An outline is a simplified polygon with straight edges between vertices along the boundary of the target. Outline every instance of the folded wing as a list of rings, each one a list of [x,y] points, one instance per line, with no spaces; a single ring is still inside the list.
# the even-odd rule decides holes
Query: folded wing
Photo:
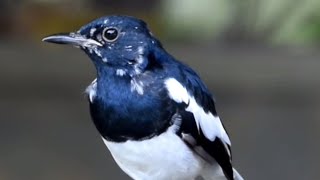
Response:
[[[183,84],[174,78],[169,78],[164,82],[167,89],[169,98],[173,100],[180,107],[179,113],[181,116],[182,121],[179,133],[186,143],[192,148],[203,158],[210,163],[217,162],[222,169],[227,179],[233,180],[233,169],[231,163],[231,151],[230,149],[231,143],[227,133],[220,119],[217,115],[214,105],[214,101],[209,93],[198,77],[198,76],[188,76],[194,79],[187,79]]]

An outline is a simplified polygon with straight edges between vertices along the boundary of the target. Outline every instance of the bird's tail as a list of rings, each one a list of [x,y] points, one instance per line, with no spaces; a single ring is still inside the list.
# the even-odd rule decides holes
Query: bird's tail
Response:
[[[220,168],[218,169],[206,168],[201,175],[204,178],[202,179],[209,180],[227,180],[227,179],[224,174]],[[235,168],[233,168],[233,180],[244,180],[243,177],[239,174]]]
[[[242,176],[238,173],[236,169],[233,168],[234,180],[244,180]]]

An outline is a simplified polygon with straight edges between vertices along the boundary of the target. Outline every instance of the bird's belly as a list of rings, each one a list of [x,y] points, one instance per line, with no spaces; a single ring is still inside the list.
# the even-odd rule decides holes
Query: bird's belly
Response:
[[[111,142],[104,139],[104,142],[109,149],[113,157],[122,170],[134,179],[139,180],[170,180],[168,179],[177,180],[184,180],[193,179],[199,175],[204,165],[204,161],[192,152],[186,144],[173,132],[168,130],[160,135],[147,140],[137,141],[128,141],[121,143]]]

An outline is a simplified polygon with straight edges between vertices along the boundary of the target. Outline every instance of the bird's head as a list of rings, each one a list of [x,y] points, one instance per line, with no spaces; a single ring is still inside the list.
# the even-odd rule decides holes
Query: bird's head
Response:
[[[134,76],[143,72],[149,67],[155,65],[154,58],[155,49],[162,49],[159,41],[154,38],[147,27],[146,23],[141,20],[132,17],[124,16],[108,16],[97,19],[82,27],[77,32],[63,33],[55,34],[44,38],[43,41],[60,44],[69,44],[80,48],[86,52],[95,65],[98,72],[98,75],[106,71],[113,73],[119,76]]]

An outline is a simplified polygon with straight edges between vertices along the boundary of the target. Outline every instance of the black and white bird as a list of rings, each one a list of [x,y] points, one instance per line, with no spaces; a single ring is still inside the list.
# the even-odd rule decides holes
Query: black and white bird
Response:
[[[86,90],[89,99],[91,116],[95,125],[116,162],[124,172],[134,179],[139,180],[186,180],[201,177],[207,180],[239,180],[243,179],[233,167],[231,157],[231,143],[227,133],[216,111],[214,101],[208,89],[195,72],[189,67],[178,61],[165,50],[161,44],[152,34],[147,27],[146,23],[136,18],[125,16],[107,16],[95,20],[84,26],[76,32],[55,34],[44,38],[43,41],[61,44],[70,44],[80,48],[89,56],[97,71],[97,77]]]

